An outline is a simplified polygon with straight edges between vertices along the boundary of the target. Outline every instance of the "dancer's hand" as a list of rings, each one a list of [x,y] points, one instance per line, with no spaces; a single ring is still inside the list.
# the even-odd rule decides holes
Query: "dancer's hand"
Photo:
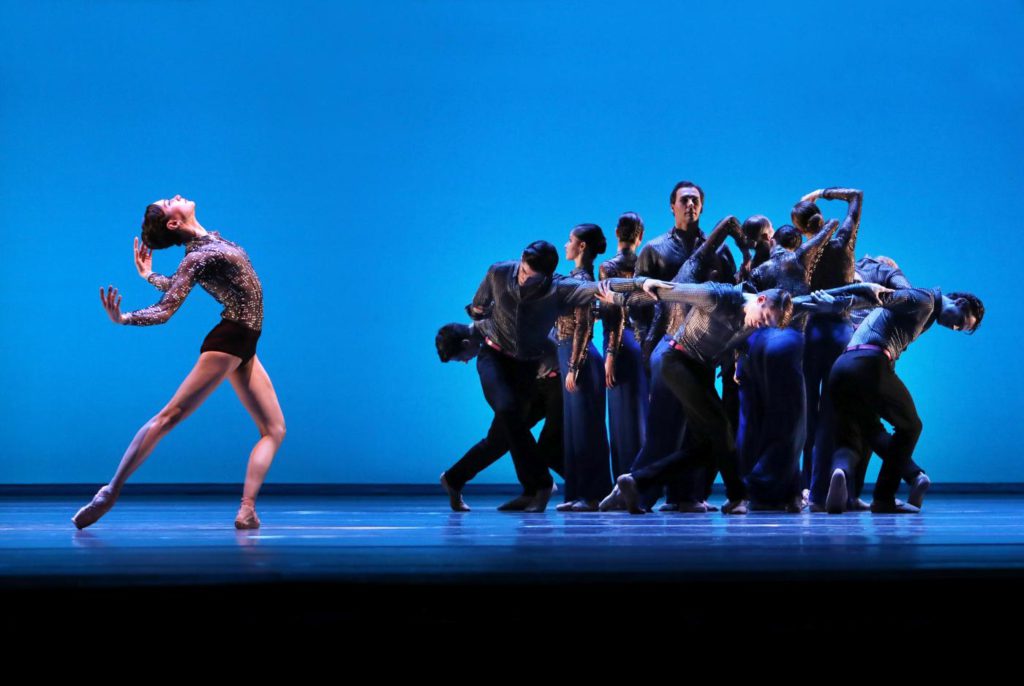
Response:
[[[895,291],[891,289],[876,283],[867,282],[863,282],[862,286],[866,288],[870,292],[873,297],[873,302],[876,306],[880,306],[884,304],[883,296],[889,295]]]
[[[615,356],[610,354],[605,356],[605,379],[607,388],[613,388],[616,382],[614,372]]]
[[[653,291],[657,289],[671,289],[673,284],[656,279],[649,278],[642,284],[643,291],[657,298],[657,294]]]
[[[606,279],[599,282],[597,291],[595,297],[601,302],[611,305],[616,305],[610,286],[609,281]]]
[[[135,236],[134,243],[134,256],[135,266],[139,274],[143,279],[147,279],[152,273],[152,250],[148,248],[140,242],[139,238]]]
[[[824,189],[819,189],[807,194],[801,198],[801,202],[814,202],[820,198],[824,194]]]
[[[570,393],[575,393],[577,389],[576,378],[578,374],[578,370],[570,370],[566,375],[565,386],[566,390]]]
[[[123,324],[123,316],[120,311],[121,297],[116,288],[112,286],[108,286],[107,292],[101,286],[99,290],[102,304],[106,312],[112,321],[117,324]]]

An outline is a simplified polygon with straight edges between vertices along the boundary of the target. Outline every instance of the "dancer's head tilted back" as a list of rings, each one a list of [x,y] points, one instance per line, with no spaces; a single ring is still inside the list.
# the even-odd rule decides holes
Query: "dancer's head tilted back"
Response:
[[[182,245],[188,240],[189,236],[179,230],[182,226],[195,222],[195,203],[176,194],[173,198],[159,200],[147,206],[141,227],[142,231],[142,241],[149,249],[161,249],[176,245]]]

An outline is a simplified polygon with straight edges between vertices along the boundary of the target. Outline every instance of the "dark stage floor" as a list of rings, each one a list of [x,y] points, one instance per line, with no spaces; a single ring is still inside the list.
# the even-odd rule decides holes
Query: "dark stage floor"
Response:
[[[530,621],[531,607],[549,602],[571,613],[601,613],[614,593],[626,593],[639,604],[658,603],[650,620],[713,625],[731,614],[760,615],[771,625],[809,628],[829,619],[790,611],[800,594],[829,593],[841,588],[851,602],[879,603],[890,596],[898,608],[919,593],[941,593],[944,612],[911,605],[910,621],[933,627],[943,618],[1019,608],[1024,567],[1024,495],[934,495],[921,515],[793,515],[758,513],[745,516],[657,514],[504,514],[493,509],[505,496],[467,496],[472,513],[450,513],[444,496],[264,496],[258,504],[263,528],[243,533],[232,529],[237,500],[228,496],[125,496],[100,523],[78,533],[69,519],[88,496],[7,496],[0,498],[0,593],[10,609],[6,622],[33,622],[29,608],[43,599],[57,602],[69,612],[85,611],[112,598],[139,598],[148,609],[161,602],[167,612],[202,606],[214,625],[219,613],[253,612],[254,591],[259,590],[260,612],[286,617],[299,626],[380,621],[420,623],[484,621],[498,613],[513,623]]]

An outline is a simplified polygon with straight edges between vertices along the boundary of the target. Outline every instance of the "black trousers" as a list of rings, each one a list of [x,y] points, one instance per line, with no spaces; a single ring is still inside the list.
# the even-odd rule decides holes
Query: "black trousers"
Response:
[[[746,498],[746,488],[739,475],[733,428],[726,409],[715,388],[715,367],[698,362],[673,347],[664,356],[662,362],[662,378],[681,403],[686,423],[682,448],[633,472],[637,486],[640,490],[662,485],[674,477],[696,467],[721,472],[729,500],[740,500]]]
[[[496,435],[504,437],[514,463],[517,475],[527,493],[531,493],[542,488],[552,488],[553,481],[544,458],[530,430],[530,425],[527,418],[530,400],[540,362],[536,360],[519,360],[498,352],[487,346],[482,346],[477,359],[477,368],[485,398],[495,414],[498,431]]]
[[[548,378],[538,379],[534,382],[531,396],[526,406],[526,425],[531,428],[543,420],[544,424],[537,442],[538,450],[548,468],[564,478],[563,437],[563,401],[560,375]],[[453,489],[460,490],[479,473],[501,458],[509,450],[510,444],[496,416],[485,437],[469,449],[462,458],[445,472],[447,481]],[[527,491],[524,484],[524,495],[535,495],[535,490]],[[517,473],[517,478],[523,483],[523,477]]]
[[[843,469],[851,483],[855,483],[861,462],[870,456],[872,449],[879,447],[879,420],[884,419],[893,426],[893,432],[879,454],[883,462],[874,493],[875,500],[889,501],[894,499],[901,478],[911,481],[922,471],[913,461],[912,455],[923,427],[910,393],[896,374],[888,358],[878,350],[846,351],[836,362],[829,377],[829,389],[835,414],[835,449],[831,469]]]

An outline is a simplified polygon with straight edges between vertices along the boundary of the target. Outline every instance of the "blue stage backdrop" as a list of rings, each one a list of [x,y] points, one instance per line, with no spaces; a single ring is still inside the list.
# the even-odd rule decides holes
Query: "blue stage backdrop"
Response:
[[[1024,185],[1024,10],[1019,2],[857,2],[824,12],[820,3],[746,3],[444,2],[4,2],[0,4],[0,191],[4,244],[0,278],[1,484],[107,481],[135,430],[161,407],[196,360],[200,341],[218,320],[219,306],[198,287],[164,327],[114,327],[97,300],[101,284],[121,287],[126,311],[153,304],[160,294],[135,274],[130,248],[147,202],[178,193],[196,200],[201,223],[246,247],[264,284],[266,313],[259,354],[277,387],[289,432],[268,481],[428,483],[484,433],[490,419],[473,366],[438,363],[432,339],[439,324],[459,320],[487,267],[541,237],[561,246],[574,223],[597,222],[610,234],[621,211],[640,211],[650,239],[671,227],[667,193],[678,179],[696,180],[708,193],[702,224],[709,229],[722,215],[764,213],[780,226],[801,194],[827,185],[852,185],[866,191],[858,252],[893,256],[916,285],[975,290],[987,304],[986,322],[973,338],[935,327],[898,364],[924,421],[919,460],[937,481],[1024,482],[1024,466],[1017,454],[1022,373],[1014,252],[1016,202]],[[257,433],[227,384],[160,445],[132,482],[238,482]],[[183,251],[176,247],[156,253],[155,269],[172,273]],[[480,481],[513,481],[507,460]],[[828,214],[846,212],[843,203],[826,203]]]

